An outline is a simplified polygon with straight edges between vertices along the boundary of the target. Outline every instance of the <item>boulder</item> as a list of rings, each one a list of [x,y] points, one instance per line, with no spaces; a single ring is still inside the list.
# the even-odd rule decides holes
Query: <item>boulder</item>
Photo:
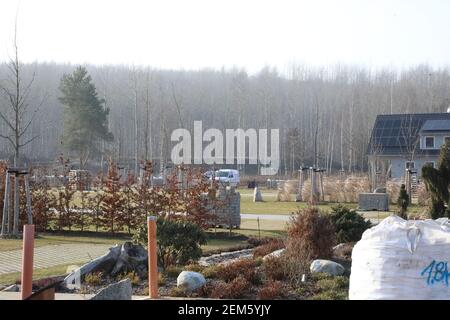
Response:
[[[187,291],[191,292],[198,289],[207,283],[203,275],[199,273],[190,271],[183,271],[178,275],[177,280],[177,286],[178,288],[182,288]]]
[[[326,273],[335,276],[339,276],[345,273],[345,268],[340,264],[329,260],[325,260],[317,259],[312,262],[310,266],[310,271],[313,273]]]
[[[106,287],[102,289],[94,296],[90,300],[132,300],[132,287],[130,279],[125,279],[118,282],[111,284]]]
[[[133,271],[136,272],[139,277],[147,276],[148,270],[148,255],[147,251],[143,246],[127,241],[121,247],[119,256],[113,269],[110,275],[114,276],[118,274],[125,273]]]
[[[20,285],[14,284],[12,285],[11,285],[7,287],[2,290],[4,292],[19,292],[20,290]]]
[[[387,193],[386,189],[387,190],[385,187],[379,187],[375,189],[374,192],[375,193]]]
[[[254,188],[253,202],[262,202],[263,200],[261,192],[259,188],[257,187]]]
[[[285,248],[281,249],[274,251],[273,252],[268,254],[263,257],[263,260],[266,260],[270,258],[278,258],[285,252]]]

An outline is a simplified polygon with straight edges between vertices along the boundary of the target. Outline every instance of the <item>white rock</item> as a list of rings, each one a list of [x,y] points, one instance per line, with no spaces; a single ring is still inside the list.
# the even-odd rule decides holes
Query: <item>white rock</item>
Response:
[[[317,259],[312,262],[310,266],[310,271],[313,273],[327,273],[331,275],[336,276],[342,275],[345,271],[345,268],[340,264],[329,260],[325,260]]]
[[[206,284],[206,281],[203,275],[199,273],[190,271],[183,271],[178,275],[177,280],[177,287],[185,289],[187,291],[193,291],[200,288],[201,287]]]
[[[274,251],[273,252],[268,254],[263,257],[263,260],[266,260],[270,258],[278,258],[285,252],[285,248],[284,248]]]

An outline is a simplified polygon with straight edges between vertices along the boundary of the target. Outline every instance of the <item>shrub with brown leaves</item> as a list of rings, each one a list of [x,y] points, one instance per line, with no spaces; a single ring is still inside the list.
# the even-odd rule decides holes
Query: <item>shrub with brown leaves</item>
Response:
[[[310,262],[315,259],[326,259],[332,257],[333,251],[333,247],[336,242],[336,238],[335,229],[328,215],[321,213],[317,207],[309,207],[298,211],[296,215],[292,218],[288,225],[287,231],[288,235],[286,243],[286,268],[291,280],[297,282],[298,278],[302,273],[307,272]]]
[[[296,215],[292,218],[288,225],[287,231],[288,235],[286,246],[288,253],[298,255],[309,261],[319,258],[325,259],[332,257],[332,249],[336,241],[335,229],[328,215],[321,213],[317,207],[309,207],[298,211]]]
[[[284,243],[283,239],[278,239],[274,238],[272,239],[266,243],[259,246],[254,249],[253,254],[254,258],[258,257],[262,257],[275,251],[281,249],[285,247],[285,243]]]
[[[286,277],[286,272],[285,268],[286,262],[284,258],[278,257],[270,257],[266,259],[265,259],[263,263],[263,268],[262,268],[265,275],[268,279],[277,280],[284,280]]]
[[[288,292],[288,291],[285,285],[280,281],[274,281],[270,280],[259,290],[258,295],[258,299],[265,300],[269,300],[282,299],[286,297]]]
[[[217,281],[209,283],[200,289],[200,295],[206,297],[217,299],[238,299],[245,298],[251,291],[252,287],[251,283],[241,276],[234,278],[231,282]]]
[[[217,271],[217,277],[225,281],[226,282],[230,282],[234,280],[239,277],[243,278],[247,281],[253,284],[260,284],[260,277],[257,271],[257,264],[255,260],[251,259],[239,259],[239,260],[229,263],[220,267]]]

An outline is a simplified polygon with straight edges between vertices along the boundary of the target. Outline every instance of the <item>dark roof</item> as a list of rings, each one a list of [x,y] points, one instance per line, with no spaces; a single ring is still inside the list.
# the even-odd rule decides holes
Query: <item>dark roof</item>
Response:
[[[399,155],[406,154],[414,150],[416,155],[438,155],[440,150],[422,150],[419,146],[419,133],[425,128],[433,128],[433,131],[450,131],[450,129],[443,130],[444,126],[450,125],[450,113],[424,113],[420,114],[404,114],[378,115],[375,121],[367,151],[369,155],[373,154],[384,155]],[[427,127],[423,125],[428,122]],[[441,128],[441,130],[434,129]]]
[[[445,119],[447,120],[426,120],[421,129],[421,132],[431,132],[446,131],[450,131],[450,119]]]

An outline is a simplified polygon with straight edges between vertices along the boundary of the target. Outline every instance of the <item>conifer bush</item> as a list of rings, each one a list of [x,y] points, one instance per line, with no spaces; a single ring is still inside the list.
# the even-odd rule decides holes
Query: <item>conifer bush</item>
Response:
[[[360,240],[362,236],[363,232],[372,226],[371,222],[359,214],[354,210],[342,205],[337,206],[332,208],[330,215],[331,222],[333,223],[336,232],[336,236],[337,242],[341,243],[350,242],[355,242]]]

